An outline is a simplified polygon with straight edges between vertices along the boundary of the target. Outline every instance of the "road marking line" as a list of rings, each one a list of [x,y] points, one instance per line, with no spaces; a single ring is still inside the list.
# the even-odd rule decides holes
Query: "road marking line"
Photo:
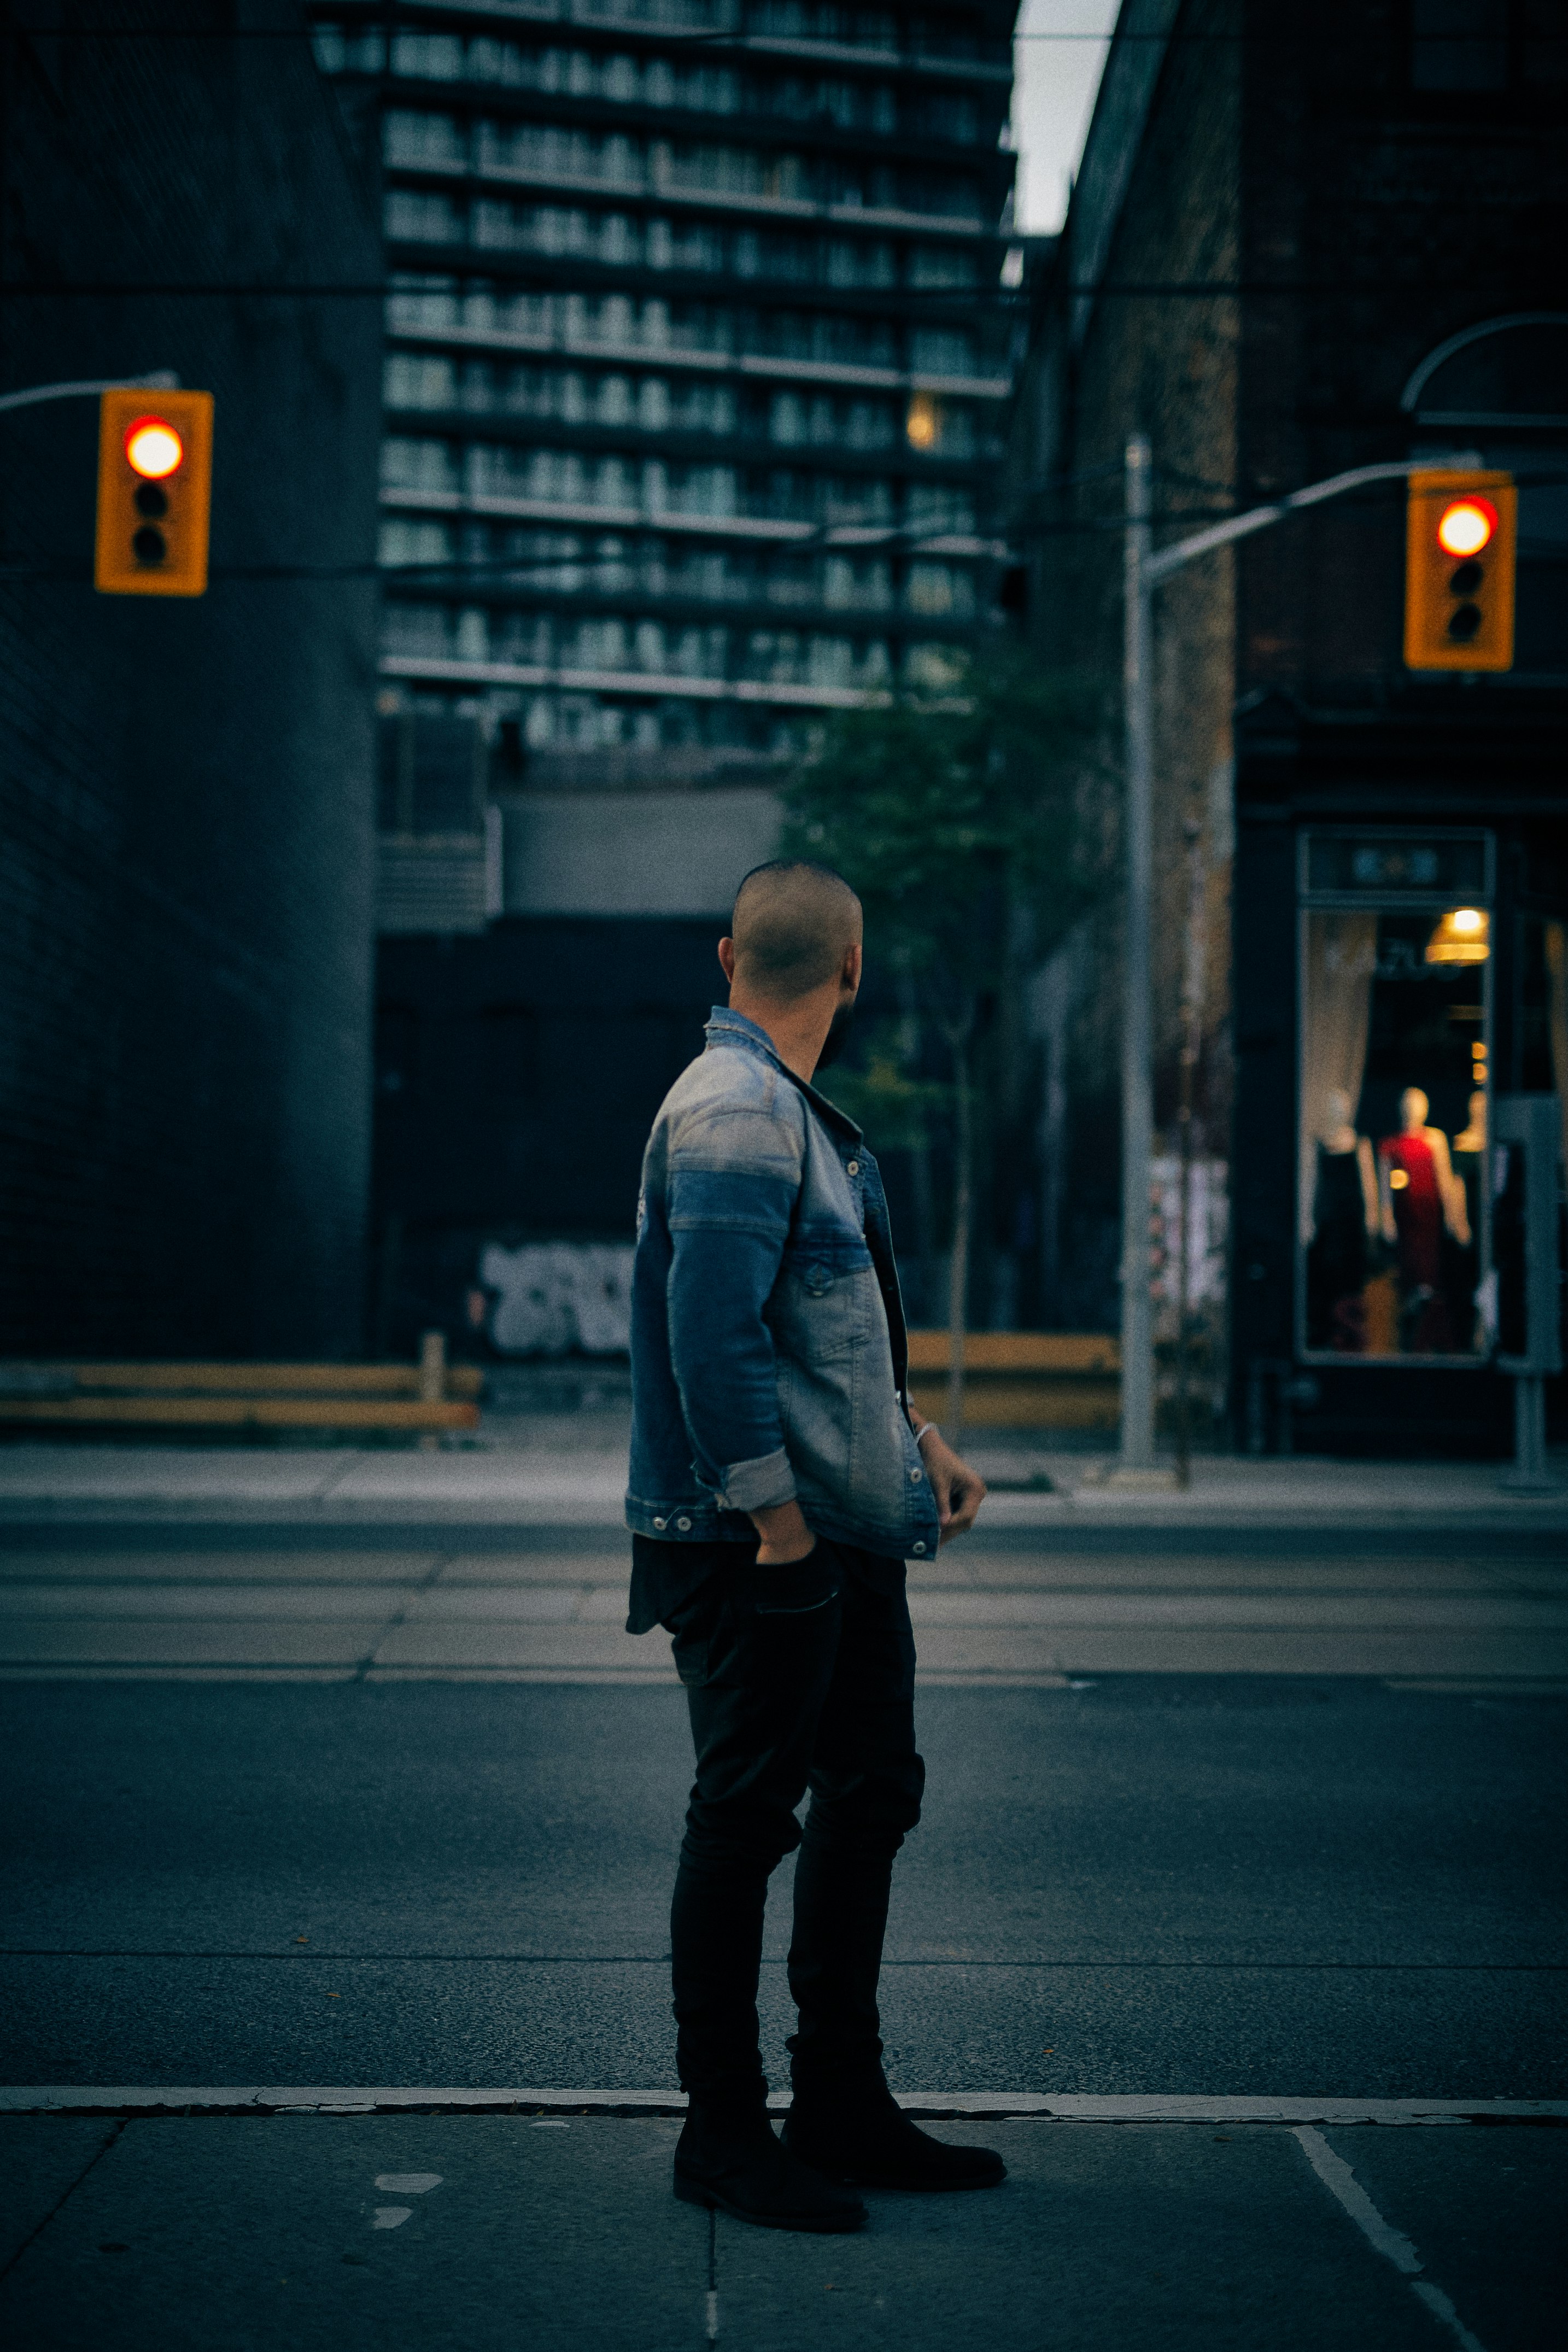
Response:
[[[719,2335],[719,2297],[716,2290],[709,2289],[706,2297],[706,2336],[710,2343],[717,2342]]]
[[[1411,2283],[1413,2292],[1431,2309],[1436,2315],[1451,2328],[1465,2352],[1484,2352],[1484,2348],[1460,2319],[1449,2299],[1442,2290],[1431,2283],[1414,2279]]]
[[[404,2195],[425,2195],[441,2184],[443,2176],[432,2173],[412,2173],[401,2174],[389,2173],[375,2176],[374,2187],[384,2192]]]
[[[1416,2295],[1454,2334],[1464,2352],[1484,2352],[1484,2348],[1461,2321],[1449,2298],[1439,2287],[1415,2275],[1426,2267],[1411,2240],[1387,2223],[1349,2167],[1333,2150],[1317,2129],[1302,2126],[1292,2132],[1316,2174],[1375,2250],[1407,2279]]]
[[[372,2227],[378,2231],[387,2231],[395,2229],[410,2218],[414,2209],[407,2207],[380,2207],[375,2210]]]
[[[678,2090],[638,2088],[354,2086],[0,2085],[0,2114],[92,2113],[110,2115],[185,2113],[361,2115],[415,2111],[685,2115],[686,2100]],[[1255,2095],[1110,2095],[923,2091],[895,2094],[905,2111],[920,2116],[1119,2124],[1199,2124],[1442,2126],[1504,2122],[1568,2125],[1568,2099],[1275,2097]],[[788,2111],[789,2096],[775,2092],[767,2104],[775,2114]]]
[[[1411,2241],[1386,2222],[1355,2177],[1352,2168],[1333,2152],[1317,2129],[1298,2126],[1293,2132],[1314,2170],[1379,2253],[1408,2277],[1416,2274],[1425,2267]]]

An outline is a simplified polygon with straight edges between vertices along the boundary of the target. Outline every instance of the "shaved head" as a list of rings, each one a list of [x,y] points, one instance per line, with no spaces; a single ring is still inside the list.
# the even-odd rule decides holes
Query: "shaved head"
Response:
[[[778,860],[756,867],[744,877],[736,898],[731,924],[736,983],[763,999],[782,1004],[795,1003],[839,975],[848,950],[862,941],[862,913],[859,900],[841,877],[828,867],[807,861]]]

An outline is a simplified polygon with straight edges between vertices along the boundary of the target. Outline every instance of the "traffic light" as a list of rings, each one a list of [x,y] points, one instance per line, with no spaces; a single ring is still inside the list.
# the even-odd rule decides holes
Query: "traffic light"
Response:
[[[1502,471],[1431,469],[1408,477],[1405,639],[1405,664],[1414,670],[1506,671],[1513,662],[1517,490],[1510,475]]]
[[[197,596],[206,589],[214,396],[206,392],[118,388],[101,395],[100,411],[95,583],[100,592],[126,594]]]

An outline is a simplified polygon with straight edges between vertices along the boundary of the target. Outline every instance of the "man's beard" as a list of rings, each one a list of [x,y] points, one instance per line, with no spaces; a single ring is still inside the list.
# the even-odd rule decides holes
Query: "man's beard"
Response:
[[[842,1054],[853,1024],[856,1007],[855,1000],[851,999],[835,1010],[826,1036],[817,1057],[816,1070],[820,1071],[835,1063]]]

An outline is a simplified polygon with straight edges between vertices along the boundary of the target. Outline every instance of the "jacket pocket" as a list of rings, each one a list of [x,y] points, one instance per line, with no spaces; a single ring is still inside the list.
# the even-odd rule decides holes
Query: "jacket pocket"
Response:
[[[766,1313],[780,1349],[809,1371],[850,1353],[856,1343],[861,1320],[858,1295],[873,1271],[869,1254],[858,1238],[831,1233],[818,1237],[806,1232],[785,1251]]]

